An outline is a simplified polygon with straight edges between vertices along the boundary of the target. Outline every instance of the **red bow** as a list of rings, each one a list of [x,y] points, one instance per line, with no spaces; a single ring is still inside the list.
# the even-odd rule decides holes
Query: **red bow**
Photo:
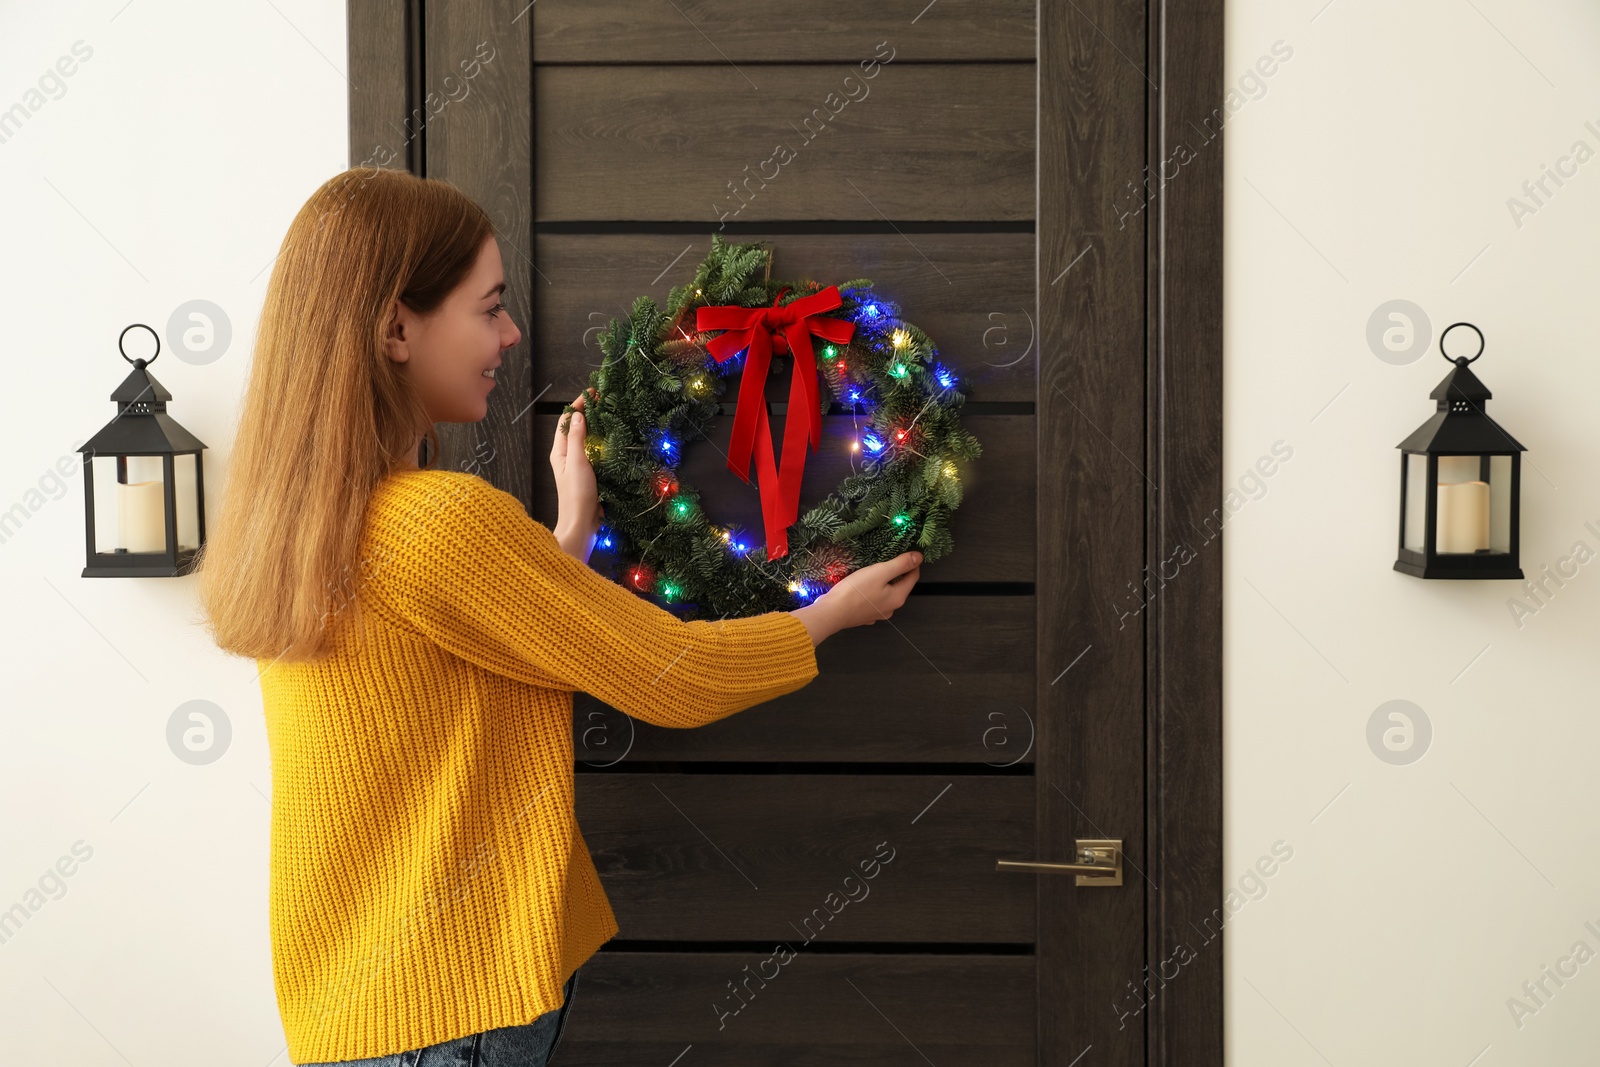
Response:
[[[779,291],[772,307],[752,308],[733,306],[697,308],[697,330],[726,330],[706,345],[717,362],[724,362],[746,348],[750,350],[741,383],[730,445],[728,468],[747,482],[752,451],[756,455],[769,561],[787,554],[787,528],[797,517],[807,443],[820,446],[821,428],[818,374],[810,336],[814,334],[839,345],[851,340],[854,323],[821,315],[842,303],[835,285],[781,307],[776,305],[788,288]],[[785,429],[781,474],[776,471],[764,391],[773,350],[792,353],[794,360]]]

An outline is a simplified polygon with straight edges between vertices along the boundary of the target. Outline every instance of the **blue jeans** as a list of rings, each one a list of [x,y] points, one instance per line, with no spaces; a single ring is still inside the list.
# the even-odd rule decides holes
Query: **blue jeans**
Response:
[[[563,988],[564,1004],[539,1016],[527,1024],[493,1029],[417,1049],[375,1058],[306,1065],[300,1067],[547,1067],[563,1033],[576,987],[578,972],[574,971]]]

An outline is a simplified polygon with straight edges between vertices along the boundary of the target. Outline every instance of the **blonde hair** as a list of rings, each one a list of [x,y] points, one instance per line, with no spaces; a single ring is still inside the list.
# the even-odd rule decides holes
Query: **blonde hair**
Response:
[[[199,556],[199,591],[205,624],[219,647],[235,655],[291,661],[314,660],[325,652],[329,619],[340,611],[362,567],[357,558],[368,500],[377,483],[402,464],[424,435],[430,467],[438,455],[438,439],[420,396],[402,366],[386,358],[384,337],[396,298],[420,314],[432,313],[469,272],[494,226],[478,204],[447,182],[379,168],[352,168],[328,180],[301,206],[284,237],[266,292],[221,505]]]

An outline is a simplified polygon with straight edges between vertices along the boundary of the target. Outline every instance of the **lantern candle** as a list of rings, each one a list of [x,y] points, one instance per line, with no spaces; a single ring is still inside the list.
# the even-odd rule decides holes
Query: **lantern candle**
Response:
[[[1437,551],[1444,553],[1470,553],[1486,550],[1490,547],[1489,484],[1483,481],[1471,481],[1459,483],[1445,483],[1437,485],[1437,518],[1436,539]]]
[[[166,541],[164,483],[159,480],[127,483],[117,483],[119,546],[130,552],[166,552]]]

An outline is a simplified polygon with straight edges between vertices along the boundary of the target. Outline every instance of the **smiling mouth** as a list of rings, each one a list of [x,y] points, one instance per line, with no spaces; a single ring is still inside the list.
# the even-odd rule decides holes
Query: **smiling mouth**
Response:
[[[495,379],[495,367],[482,371],[482,376],[491,380]]]

